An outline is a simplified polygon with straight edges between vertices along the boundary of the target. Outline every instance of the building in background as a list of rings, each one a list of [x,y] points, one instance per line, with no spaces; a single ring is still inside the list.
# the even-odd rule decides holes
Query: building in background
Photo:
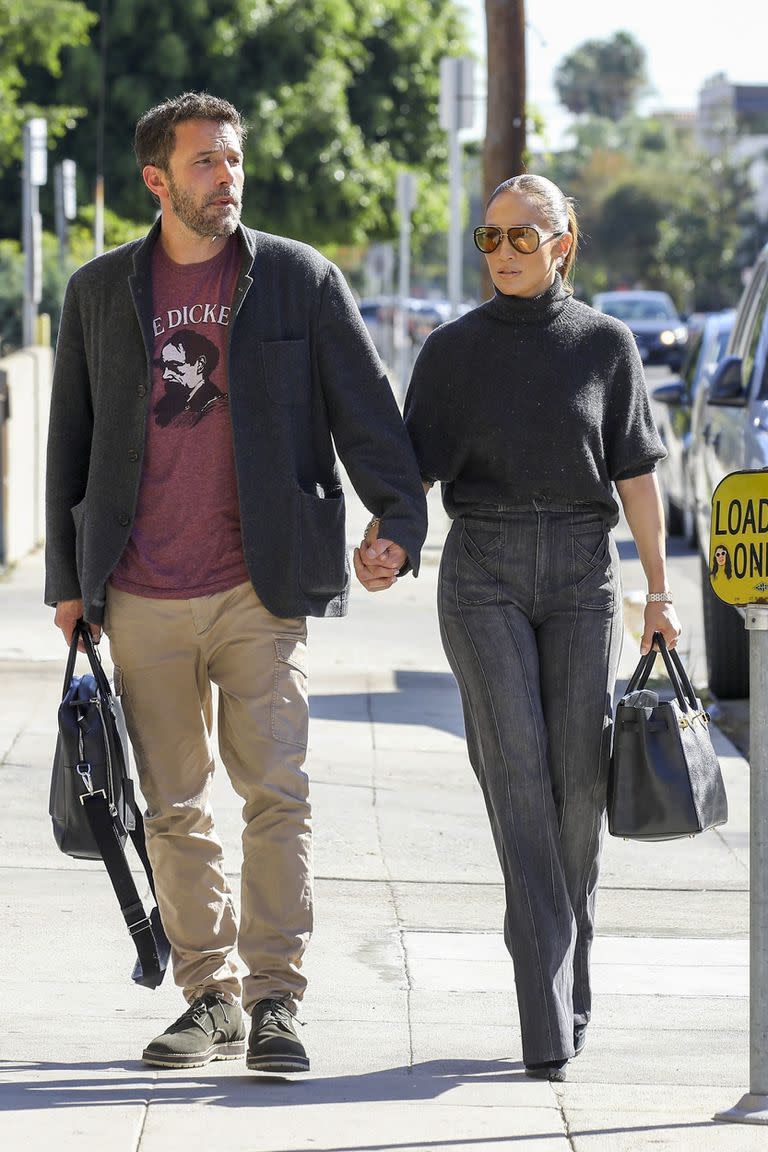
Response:
[[[749,179],[755,193],[755,210],[761,221],[768,221],[768,85],[731,84],[724,73],[718,73],[707,80],[699,93],[696,133],[697,142],[702,149],[714,156],[727,152],[731,160],[747,162]]]

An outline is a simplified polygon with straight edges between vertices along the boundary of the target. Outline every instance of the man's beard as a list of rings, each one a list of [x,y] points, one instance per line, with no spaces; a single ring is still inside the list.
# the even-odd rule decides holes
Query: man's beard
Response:
[[[241,207],[240,203],[223,206],[215,206],[212,202],[222,197],[221,191],[211,196],[207,204],[198,204],[192,194],[180,188],[175,182],[171,174],[167,172],[166,177],[171,207],[178,218],[189,230],[201,237],[228,236],[234,233],[240,221]],[[237,195],[233,192],[224,195]]]

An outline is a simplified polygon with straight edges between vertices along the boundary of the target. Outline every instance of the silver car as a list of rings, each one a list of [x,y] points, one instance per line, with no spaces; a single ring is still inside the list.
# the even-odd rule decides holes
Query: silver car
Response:
[[[749,654],[748,637],[741,614],[713,594],[709,578],[709,545],[712,495],[723,477],[737,471],[768,468],[768,248],[766,244],[757,261],[739,304],[725,356],[707,386],[700,390],[699,401],[694,408],[692,435],[695,443],[693,478],[696,522],[701,560],[705,640],[709,683],[713,693],[722,698],[743,698],[749,695]]]
[[[700,410],[702,391],[707,389],[715,370],[725,354],[735,315],[734,310],[698,315],[695,321],[689,321],[689,337],[686,355],[680,375],[653,388],[651,393],[658,430],[667,450],[667,456],[656,468],[664,506],[667,531],[671,536],[682,536],[694,546],[697,538],[695,512],[693,474],[698,443],[693,434],[693,424]]]

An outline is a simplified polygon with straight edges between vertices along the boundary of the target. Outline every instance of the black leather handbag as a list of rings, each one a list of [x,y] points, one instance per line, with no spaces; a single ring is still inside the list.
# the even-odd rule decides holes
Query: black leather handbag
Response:
[[[87,625],[79,620],[72,636],[58,716],[58,735],[52,772],[49,805],[55,841],[63,853],[79,859],[101,859],[105,864],[138,956],[132,975],[133,982],[154,988],[161,984],[171,951],[156,906],[147,916],[124,853],[129,836],[141,861],[154,897],[153,875],[146,849],[142,815],[137,807],[130,773],[127,732],[119,700],[114,696]],[[83,641],[91,672],[81,676],[74,675],[79,640]]]
[[[711,741],[708,715],[695,693],[678,653],[669,650],[661,634],[654,635],[675,695],[669,700],[659,700],[657,693],[644,689],[657,657],[653,648],[638,664],[616,709],[608,789],[608,826],[611,834],[621,838],[654,841],[692,836],[727,822],[727,800],[720,767]]]

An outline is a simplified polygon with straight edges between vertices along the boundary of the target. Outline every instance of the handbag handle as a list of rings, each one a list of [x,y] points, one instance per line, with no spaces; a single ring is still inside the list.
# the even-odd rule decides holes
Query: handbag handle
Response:
[[[662,634],[657,632],[652,636],[663,658],[668,676],[681,710],[686,711],[689,707],[695,711],[699,708],[694,689],[680,658],[675,649],[670,651]],[[657,652],[652,648],[638,663],[626,688],[625,694],[644,687],[654,666]]]
[[[65,672],[62,693],[62,700],[66,695],[73,675],[75,663],[78,652],[78,643],[81,638],[84,644],[85,651],[100,694],[108,700],[112,695],[108,680],[102,666],[100,657],[88,626],[81,617],[76,623],[73,632]]]

